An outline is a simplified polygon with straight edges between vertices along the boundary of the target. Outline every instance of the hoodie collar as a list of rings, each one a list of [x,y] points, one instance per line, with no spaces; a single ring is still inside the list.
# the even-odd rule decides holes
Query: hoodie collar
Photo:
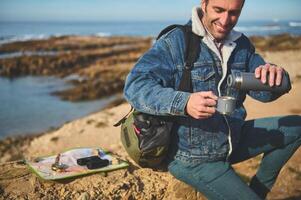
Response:
[[[202,12],[200,7],[194,7],[192,10],[192,30],[195,34],[203,37],[206,36],[207,32],[203,25],[201,21],[200,16],[202,16]],[[229,42],[233,42],[239,38],[241,37],[242,33],[238,32],[234,30],[231,30],[231,31],[225,39],[225,41]],[[213,37],[210,33],[208,31],[208,35],[210,38]]]

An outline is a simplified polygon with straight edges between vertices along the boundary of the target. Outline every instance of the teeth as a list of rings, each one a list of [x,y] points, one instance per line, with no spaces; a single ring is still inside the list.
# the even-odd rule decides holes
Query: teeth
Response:
[[[215,25],[224,31],[227,30],[221,26],[217,24]]]

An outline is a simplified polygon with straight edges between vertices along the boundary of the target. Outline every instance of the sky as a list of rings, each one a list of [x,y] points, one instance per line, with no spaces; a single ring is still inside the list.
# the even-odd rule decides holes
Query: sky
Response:
[[[0,21],[142,21],[146,20],[151,21],[162,21],[187,20],[190,16],[191,8],[200,4],[200,0],[148,0],[144,1],[140,0],[0,0]],[[301,6],[301,0],[246,0],[246,1],[240,20],[301,20],[301,14],[300,10]]]

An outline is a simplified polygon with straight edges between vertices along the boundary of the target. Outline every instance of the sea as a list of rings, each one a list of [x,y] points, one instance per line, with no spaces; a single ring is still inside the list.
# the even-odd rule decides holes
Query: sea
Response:
[[[102,22],[48,22],[0,22],[0,44],[16,41],[22,41],[38,39],[46,39],[50,37],[69,35],[83,35],[106,36],[150,36],[155,37],[165,27],[171,24],[184,24],[188,22],[183,20],[184,21],[139,21],[135,22],[131,21],[118,22],[114,21],[110,22],[106,21]],[[301,20],[287,20],[283,21],[274,19],[274,20],[241,21],[240,20],[234,29],[242,32],[248,36],[257,35],[265,36],[286,33],[294,35],[301,35]]]
[[[73,103],[75,102],[64,101],[55,96],[51,95],[52,92],[62,90],[72,86],[68,84],[66,80],[53,77],[40,77],[26,76],[18,78],[10,78],[0,77],[0,139],[9,136],[40,133],[52,129],[56,128],[67,122],[87,115],[96,111],[100,110],[117,97],[113,96],[99,100]],[[0,45],[13,42],[46,39],[52,37],[56,37],[69,35],[92,36],[106,37],[115,36],[129,36],[156,37],[163,28],[171,24],[184,24],[188,21],[137,21],[111,22],[107,21],[97,22],[27,22],[2,22],[0,24]],[[278,20],[242,21],[237,24],[235,30],[240,31],[249,36],[257,35],[262,36],[274,35],[288,33],[294,36],[301,36],[301,20],[297,20],[288,20],[284,21]],[[22,55],[22,52],[18,52],[6,53],[0,52],[0,59]],[[50,54],[41,52],[30,52],[34,55],[44,56]]]

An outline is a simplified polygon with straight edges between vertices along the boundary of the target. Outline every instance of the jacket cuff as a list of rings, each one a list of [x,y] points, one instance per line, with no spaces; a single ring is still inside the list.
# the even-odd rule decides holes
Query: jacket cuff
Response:
[[[181,116],[185,116],[186,115],[185,112],[186,105],[188,101],[191,94],[191,93],[179,91],[177,91],[177,93],[173,101],[172,102],[171,109],[170,113],[173,115]]]

